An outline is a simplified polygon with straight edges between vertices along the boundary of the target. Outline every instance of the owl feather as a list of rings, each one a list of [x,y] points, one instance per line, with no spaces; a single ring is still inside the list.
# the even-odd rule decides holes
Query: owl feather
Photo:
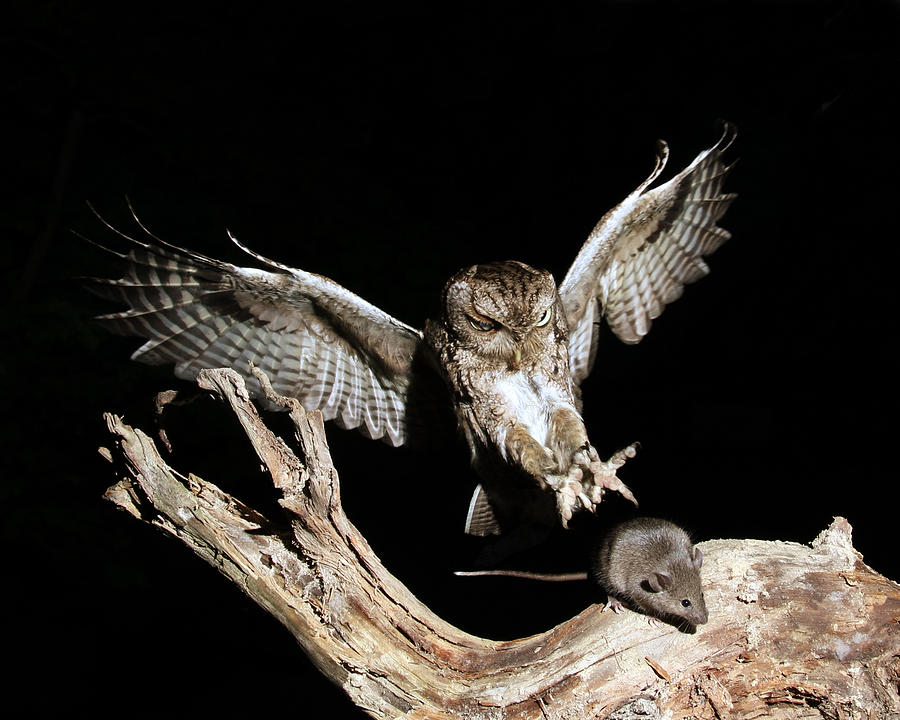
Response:
[[[126,271],[121,279],[85,278],[88,287],[97,294],[130,306],[124,311],[102,315],[96,318],[115,333],[145,337],[146,341],[133,354],[131,359],[150,364],[174,364],[176,377],[193,380],[203,368],[232,367],[245,376],[253,394],[262,398],[257,382],[248,371],[251,362],[268,374],[277,393],[298,398],[306,410],[319,409],[326,420],[397,446],[408,440],[410,419],[407,406],[422,333],[397,320],[326,277],[278,264],[246,249],[229,233],[233,242],[271,270],[240,267],[165,243],[155,237],[156,244],[128,238],[133,246],[127,254],[116,253],[125,261]]]
[[[601,315],[619,339],[630,344],[639,342],[649,331],[652,321],[659,316],[667,305],[680,297],[685,286],[708,274],[709,270],[703,258],[716,250],[730,237],[730,233],[716,225],[736,195],[720,193],[722,185],[731,167],[723,165],[722,156],[734,140],[735,128],[727,122],[716,145],[700,153],[690,165],[669,181],[653,189],[649,189],[665,168],[669,154],[667,143],[659,141],[656,165],[649,177],[621,203],[603,216],[588,237],[559,288],[570,330],[569,357],[573,379],[579,384],[589,375],[594,362]]]
[[[564,525],[578,507],[594,508],[604,492],[615,491],[634,499],[614,472],[634,452],[632,445],[603,463],[588,440],[581,416],[579,387],[593,367],[601,318],[624,343],[639,343],[666,306],[682,294],[684,286],[709,273],[704,259],[730,237],[717,223],[735,196],[720,191],[729,169],[721,159],[736,134],[727,123],[718,142],[666,183],[652,187],[666,166],[669,148],[660,140],[654,170],[644,182],[596,224],[558,289],[549,273],[515,262],[481,265],[460,271],[445,285],[443,319],[428,322],[424,332],[403,323],[328,278],[267,259],[228,237],[263,268],[237,266],[173,245],[151,234],[131,211],[147,240],[127,236],[131,249],[118,255],[126,268],[121,279],[86,278],[89,289],[127,308],[97,318],[115,332],[145,338],[131,359],[152,364],[173,364],[178,378],[194,379],[202,368],[231,367],[243,374],[252,393],[264,401],[249,364],[263,369],[277,393],[297,398],[307,410],[319,409],[327,420],[397,446],[439,434],[452,408],[471,448],[474,466],[483,476],[469,509],[466,530],[478,534],[497,532],[510,523],[497,520],[503,506],[532,517],[529,506],[555,495],[555,513]],[[519,493],[518,503],[501,496]]]

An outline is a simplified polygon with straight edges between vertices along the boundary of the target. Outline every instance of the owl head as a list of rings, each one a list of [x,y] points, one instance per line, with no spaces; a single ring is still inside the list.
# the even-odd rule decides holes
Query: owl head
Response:
[[[545,356],[548,350],[567,342],[567,328],[554,279],[548,271],[536,269],[516,260],[476,265],[459,271],[445,285],[443,296],[443,326],[457,346],[476,351],[480,356],[517,367],[530,359]]]

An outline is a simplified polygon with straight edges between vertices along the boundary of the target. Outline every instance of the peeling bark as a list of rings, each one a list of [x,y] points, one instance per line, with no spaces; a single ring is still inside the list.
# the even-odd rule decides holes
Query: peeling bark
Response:
[[[280,503],[292,522],[287,537],[257,512],[195,475],[182,476],[164,462],[151,438],[110,413],[105,416],[127,466],[123,477],[105,496],[136,517],[173,534],[228,577],[291,632],[317,667],[375,718],[679,718],[831,718],[900,719],[900,586],[868,568],[852,546],[850,525],[839,517],[809,545],[749,540],[714,540],[701,543],[709,623],[690,636],[667,625],[651,625],[638,614],[612,615],[593,605],[572,619],[540,635],[502,643],[471,636],[438,618],[387,571],[341,509],[338,477],[329,455],[320,412],[306,413],[296,402],[285,398],[303,455],[303,461],[264,425],[248,396],[242,379],[231,370],[201,372],[200,385],[221,395],[230,405],[282,496]]]

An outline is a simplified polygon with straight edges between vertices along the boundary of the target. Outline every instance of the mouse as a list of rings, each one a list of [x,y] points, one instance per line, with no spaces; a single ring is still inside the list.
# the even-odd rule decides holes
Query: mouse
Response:
[[[627,608],[691,631],[709,621],[700,576],[703,559],[702,551],[694,545],[686,531],[669,520],[646,517],[635,517],[613,526],[604,536],[592,554],[590,571],[558,574],[510,570],[485,570],[454,573],[461,576],[505,576],[556,582],[592,580],[605,591],[608,599],[604,609],[619,612]]]
[[[616,525],[605,535],[592,559],[591,576],[608,593],[607,607],[615,612],[627,607],[676,625],[683,623],[694,626],[708,622],[708,614],[702,589],[700,575],[703,559],[702,551],[694,545],[684,529],[672,522],[656,518],[635,517]]]

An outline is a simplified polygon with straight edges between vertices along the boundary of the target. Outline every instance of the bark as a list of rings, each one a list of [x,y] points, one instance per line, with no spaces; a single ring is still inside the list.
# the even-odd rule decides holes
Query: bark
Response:
[[[199,383],[227,400],[282,495],[281,504],[291,520],[291,533],[285,534],[252,509],[195,475],[182,476],[164,462],[151,438],[110,413],[105,416],[126,466],[123,478],[106,492],[109,499],[135,516],[173,534],[229,578],[292,633],[321,672],[345,690],[357,705],[376,718],[732,718],[900,719],[900,586],[868,568],[852,546],[850,525],[839,517],[809,545],[749,540],[714,540],[701,543],[705,559],[703,575],[710,621],[692,635],[666,625],[651,625],[643,615],[602,613],[597,605],[543,634],[512,641],[493,641],[469,635],[437,617],[384,568],[341,509],[338,477],[329,455],[320,412],[304,412],[295,401],[287,400],[304,460],[266,427],[250,401],[242,379],[231,370],[203,371]]]

